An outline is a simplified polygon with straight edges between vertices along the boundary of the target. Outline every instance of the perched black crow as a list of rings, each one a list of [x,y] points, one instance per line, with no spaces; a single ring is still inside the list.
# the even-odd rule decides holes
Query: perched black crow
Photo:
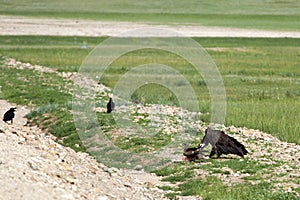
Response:
[[[107,104],[107,113],[111,113],[114,109],[115,105],[112,98],[110,98],[108,103]]]
[[[200,149],[201,151],[200,147],[189,147],[189,145],[185,144],[184,143],[184,148],[182,160],[185,161],[195,161],[197,159],[201,159],[203,158],[203,154],[202,156]]]
[[[7,121],[11,121],[11,125],[13,123],[13,119],[15,116],[14,111],[15,113],[16,108],[11,108],[4,114],[3,119],[3,121],[7,123]]]
[[[199,145],[199,146],[202,150],[206,145],[211,144],[212,148],[212,149],[209,156],[210,158],[216,154],[218,159],[222,154],[235,154],[243,157],[249,152],[245,149],[244,145],[239,142],[234,138],[226,134],[222,131],[216,130],[212,130],[211,128],[207,128],[205,132],[205,136],[204,137]]]

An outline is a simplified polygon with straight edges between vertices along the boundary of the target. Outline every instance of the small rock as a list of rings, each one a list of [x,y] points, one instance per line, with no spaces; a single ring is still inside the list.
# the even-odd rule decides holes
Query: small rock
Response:
[[[68,177],[64,179],[71,184],[75,184],[77,181],[78,180]]]
[[[38,170],[38,166],[34,163],[32,161],[28,161],[28,164],[30,168],[34,170]]]
[[[204,198],[193,196],[177,196],[177,199],[182,200],[201,200]]]
[[[93,192],[97,194],[101,193],[100,192],[99,188],[93,188]]]
[[[139,171],[143,170],[143,166],[142,165],[138,165],[133,168],[138,171]]]
[[[239,177],[241,175],[238,173],[233,173],[234,178],[235,177]]]
[[[110,199],[106,196],[99,196],[95,199],[98,200],[108,200]]]
[[[65,200],[75,200],[74,196],[71,194],[65,194],[63,195],[62,195],[60,199]]]
[[[73,191],[77,191],[77,186],[76,185],[72,185],[71,188]]]
[[[124,186],[130,188],[132,188],[132,185],[129,183],[124,183]]]

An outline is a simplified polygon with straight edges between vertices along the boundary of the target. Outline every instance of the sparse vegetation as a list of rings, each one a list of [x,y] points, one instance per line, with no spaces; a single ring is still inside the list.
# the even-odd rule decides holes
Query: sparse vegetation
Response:
[[[290,193],[283,193],[282,191],[276,190],[276,192],[269,192],[275,189],[276,178],[269,181],[263,179],[264,175],[272,172],[279,164],[269,164],[271,165],[262,164],[256,161],[246,159],[244,160],[233,159],[227,160],[218,160],[211,159],[195,163],[180,163],[172,164],[164,168],[155,171],[156,174],[165,178],[161,179],[175,184],[174,187],[161,187],[169,192],[167,196],[172,199],[176,199],[176,195],[189,196],[193,196],[197,195],[202,197],[205,199],[281,199],[298,199]],[[221,176],[228,177],[224,179],[230,179],[230,174],[229,170],[233,171],[230,173],[239,173],[239,176],[243,177],[241,182],[230,186],[220,180]],[[222,170],[225,166],[227,170]]]

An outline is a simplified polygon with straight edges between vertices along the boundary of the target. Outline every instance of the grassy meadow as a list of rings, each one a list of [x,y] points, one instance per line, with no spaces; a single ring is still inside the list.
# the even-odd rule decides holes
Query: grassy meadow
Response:
[[[213,0],[209,1],[205,0],[189,0],[188,2],[177,0],[166,0],[162,1],[156,0],[152,1],[122,0],[113,1],[95,0],[82,1],[74,0],[59,1],[57,0],[33,1],[35,0],[24,1],[10,0],[12,1],[0,0],[0,15],[14,15],[36,17],[65,18],[80,19],[108,20],[111,21],[127,21],[166,24],[184,24],[195,25],[218,26],[246,28],[253,28],[277,30],[299,30],[300,28],[298,21],[299,17],[300,2],[296,0],[279,1],[277,0],[231,0],[225,1]]]
[[[300,113],[299,115],[300,96],[299,78],[300,74],[299,39],[290,39],[284,38],[280,39],[248,38],[193,38],[206,49],[218,67],[224,81],[227,98],[227,106],[226,125],[231,125],[259,129],[272,134],[285,141],[300,143],[299,130]],[[106,38],[66,37],[28,36],[0,36],[0,55],[10,57],[22,61],[58,69],[58,71],[77,71],[82,61],[95,46]],[[110,87],[114,86],[118,79],[132,67],[149,62],[149,59],[158,63],[174,67],[190,82],[198,97],[200,110],[203,113],[210,113],[210,97],[205,83],[200,75],[195,75],[195,70],[184,60],[173,54],[148,49],[127,54],[114,61],[102,77],[100,82]],[[177,99],[171,92],[160,86],[150,84],[138,89],[131,97],[144,103],[159,103],[173,105],[177,105]],[[12,97],[6,95],[5,76],[1,76],[2,81],[2,98],[10,99]],[[66,100],[55,99],[51,100],[44,100],[50,103],[70,103]],[[29,96],[26,103],[14,98],[17,103],[28,104]],[[204,122],[209,122],[209,115],[203,117]],[[86,45],[87,49],[82,49],[81,45]],[[30,102],[35,105],[42,106],[41,104]],[[41,90],[41,96],[45,92]]]

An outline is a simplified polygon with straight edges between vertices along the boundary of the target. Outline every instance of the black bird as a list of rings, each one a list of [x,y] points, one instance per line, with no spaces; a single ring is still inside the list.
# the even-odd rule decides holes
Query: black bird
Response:
[[[7,123],[7,121],[11,121],[11,124],[13,124],[13,118],[15,117],[15,113],[14,113],[16,109],[17,108],[11,108],[6,112],[5,113],[3,117],[3,121]]]
[[[200,147],[189,147],[189,145],[185,144],[184,143],[184,148],[182,160],[185,161],[195,161],[197,159],[202,159],[203,157],[202,153],[201,155],[201,151]]]
[[[206,145],[211,144],[212,148],[209,156],[210,158],[216,154],[218,159],[222,154],[235,154],[241,157],[244,157],[244,155],[248,154],[248,151],[246,150],[244,145],[239,142],[234,138],[226,134],[222,131],[218,130],[212,130],[211,128],[207,128],[205,132],[205,136],[204,137],[199,145],[199,146],[202,150]]]
[[[107,113],[111,113],[114,109],[115,105],[112,98],[110,98],[108,103],[107,104]]]

